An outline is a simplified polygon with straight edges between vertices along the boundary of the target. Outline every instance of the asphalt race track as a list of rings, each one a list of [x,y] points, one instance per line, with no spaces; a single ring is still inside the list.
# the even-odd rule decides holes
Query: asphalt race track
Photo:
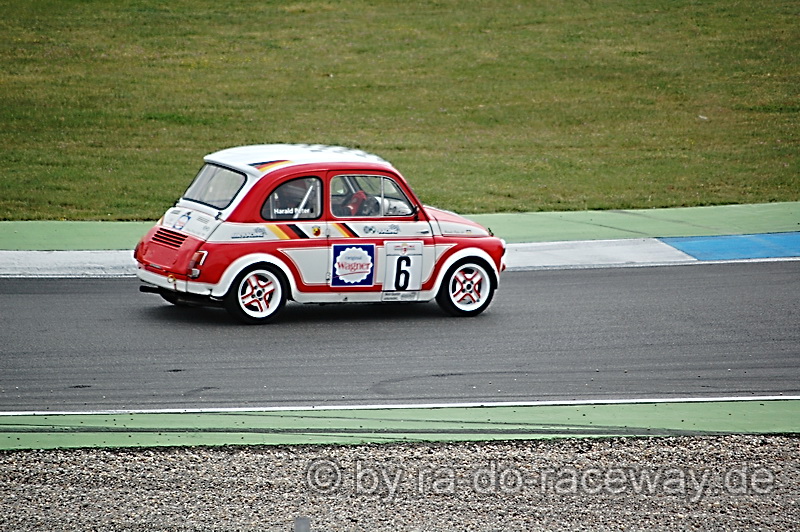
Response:
[[[800,293],[795,289],[800,278],[800,261],[685,266],[510,272],[503,275],[502,286],[488,312],[475,319],[449,318],[434,305],[289,305],[277,322],[266,326],[241,326],[221,309],[175,308],[154,295],[139,293],[136,279],[0,279],[0,411],[71,411],[336,405],[462,403],[518,401],[800,395]]]

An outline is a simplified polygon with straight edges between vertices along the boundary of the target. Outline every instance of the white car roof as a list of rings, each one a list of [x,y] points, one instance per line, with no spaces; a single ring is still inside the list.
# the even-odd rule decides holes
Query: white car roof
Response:
[[[203,159],[207,162],[218,164],[247,172],[253,175],[263,176],[273,170],[293,165],[324,162],[347,163],[369,163],[385,165],[389,168],[393,168],[389,162],[376,155],[360,150],[337,146],[302,144],[264,144],[229,148],[209,154]]]

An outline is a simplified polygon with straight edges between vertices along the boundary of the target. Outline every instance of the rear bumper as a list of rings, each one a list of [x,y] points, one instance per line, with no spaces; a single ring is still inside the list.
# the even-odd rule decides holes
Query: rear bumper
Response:
[[[147,270],[141,264],[137,264],[137,276],[143,283],[178,293],[185,293],[203,296],[211,296],[214,285],[178,279],[171,275],[167,274],[162,274]]]

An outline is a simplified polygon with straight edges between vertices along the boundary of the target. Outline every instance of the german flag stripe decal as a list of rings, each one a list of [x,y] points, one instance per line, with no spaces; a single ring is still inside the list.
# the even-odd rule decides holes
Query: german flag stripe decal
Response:
[[[305,239],[309,238],[308,236],[301,228],[294,224],[288,224],[287,227],[288,228],[295,232],[297,238]]]
[[[288,231],[286,226],[282,226],[275,224],[268,224],[269,230],[273,232],[279,239],[284,240],[289,240],[295,237]]]
[[[269,161],[258,163],[253,163],[249,165],[254,167],[260,171],[266,172],[274,168],[292,162],[288,160],[277,160],[275,161]]]
[[[358,238],[358,236],[347,224],[343,223],[334,223],[330,226],[340,233],[341,237],[352,238]]]
[[[306,239],[310,238],[309,234],[299,226],[295,224],[267,224],[267,228],[281,240],[302,239]],[[341,223],[330,224],[332,231],[331,237],[335,238],[358,238],[358,236],[347,224]]]

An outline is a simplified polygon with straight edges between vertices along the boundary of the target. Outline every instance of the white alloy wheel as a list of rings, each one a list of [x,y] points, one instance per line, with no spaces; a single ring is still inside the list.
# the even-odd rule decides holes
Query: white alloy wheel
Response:
[[[451,267],[445,275],[437,297],[437,302],[448,313],[457,316],[476,316],[485,310],[492,300],[495,288],[492,277],[483,261],[473,259],[463,261]]]
[[[285,304],[287,297],[283,275],[272,267],[268,266],[259,266],[245,271],[237,277],[227,295],[225,301],[225,305],[228,311],[238,319],[246,323],[254,324],[265,323],[278,314]]]

